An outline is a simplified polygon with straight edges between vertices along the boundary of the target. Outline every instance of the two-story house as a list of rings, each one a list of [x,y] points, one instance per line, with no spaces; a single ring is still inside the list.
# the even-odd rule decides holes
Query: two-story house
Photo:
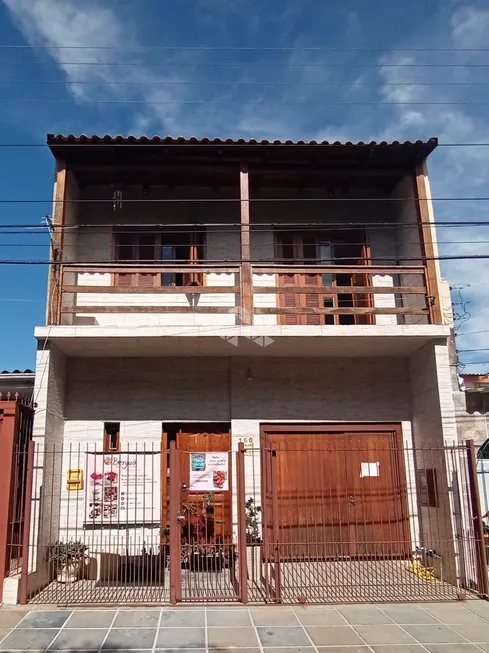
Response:
[[[34,478],[29,593],[40,600],[74,602],[169,600],[173,573],[173,599],[236,599],[236,583],[247,583],[251,599],[366,600],[451,596],[464,582],[459,534],[455,533],[453,489],[444,446],[457,440],[448,355],[447,291],[440,274],[426,159],[438,142],[334,143],[48,135],[48,144],[56,162],[52,238],[46,325],[37,327],[36,412],[34,435],[39,461]],[[48,547],[54,542],[83,541],[90,561],[78,582],[58,584],[44,562]],[[431,582],[409,567],[416,547],[438,550],[444,562],[442,575]],[[246,534],[247,565],[239,551]]]

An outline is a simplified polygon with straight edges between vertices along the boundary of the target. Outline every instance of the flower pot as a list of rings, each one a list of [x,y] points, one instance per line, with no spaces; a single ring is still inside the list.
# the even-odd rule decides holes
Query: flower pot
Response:
[[[72,561],[58,568],[57,581],[61,583],[71,583],[75,582],[78,578],[82,562],[77,560],[76,561]]]

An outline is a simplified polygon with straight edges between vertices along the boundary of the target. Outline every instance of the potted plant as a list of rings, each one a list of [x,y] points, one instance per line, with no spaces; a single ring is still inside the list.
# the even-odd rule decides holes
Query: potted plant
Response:
[[[215,493],[211,491],[212,492],[205,492],[203,495],[203,503],[205,510],[206,514],[211,515],[209,514],[214,514]]]
[[[254,499],[250,496],[247,500],[245,505],[246,509],[246,540],[248,545],[257,544],[261,543],[260,533],[259,516],[261,512],[261,506],[257,506]]]
[[[65,543],[58,541],[53,544],[49,545],[47,549],[46,560],[56,569],[58,582],[65,583],[71,583],[77,580],[82,566],[87,557],[88,546],[80,541],[69,541]]]

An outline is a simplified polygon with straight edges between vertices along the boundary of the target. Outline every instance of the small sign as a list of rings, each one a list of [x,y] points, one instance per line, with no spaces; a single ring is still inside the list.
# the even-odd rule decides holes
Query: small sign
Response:
[[[253,438],[251,437],[245,437],[243,438],[239,438],[239,442],[244,444],[245,454],[246,455],[250,455],[252,454],[253,446]]]
[[[83,470],[79,469],[70,469],[67,473],[67,482],[66,489],[69,491],[78,491],[83,490]]]
[[[379,477],[379,472],[380,462],[362,462],[361,467],[360,478],[367,477]]]
[[[229,487],[228,468],[228,452],[192,452],[190,455],[190,491],[198,492],[215,491],[213,492],[228,491]]]

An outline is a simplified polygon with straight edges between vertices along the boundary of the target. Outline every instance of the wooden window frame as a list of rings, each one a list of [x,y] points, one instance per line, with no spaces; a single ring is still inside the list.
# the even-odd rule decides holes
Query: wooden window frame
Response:
[[[116,453],[120,452],[120,423],[112,422],[104,422],[104,424],[103,453]],[[114,448],[112,445],[112,438],[115,434],[116,440],[116,444]],[[112,427],[116,427],[118,430],[112,430]]]
[[[145,288],[152,287],[162,287],[162,272],[143,271],[119,273],[115,272],[112,276],[112,282],[114,286],[124,287],[120,280],[130,275],[130,283],[125,286]],[[191,265],[206,259],[206,231],[197,233],[189,230],[189,257],[187,262]],[[148,265],[164,265],[165,263],[161,258],[161,249],[164,243],[165,233],[169,235],[176,232],[166,232],[162,231],[154,234],[154,257],[152,261],[148,260]],[[176,287],[193,285],[198,286],[204,286],[205,277],[203,272],[198,271],[194,272],[189,272],[182,273],[182,284],[171,284]],[[144,265],[137,257],[141,245],[136,239],[137,235],[148,233],[143,230],[133,230],[134,241],[132,245],[132,256],[135,263],[128,261],[128,266]],[[118,255],[118,238],[123,233],[129,233],[126,231],[113,231],[113,259],[119,262]],[[149,275],[153,275],[153,284],[142,283]],[[199,249],[201,253],[201,258],[199,258]]]

